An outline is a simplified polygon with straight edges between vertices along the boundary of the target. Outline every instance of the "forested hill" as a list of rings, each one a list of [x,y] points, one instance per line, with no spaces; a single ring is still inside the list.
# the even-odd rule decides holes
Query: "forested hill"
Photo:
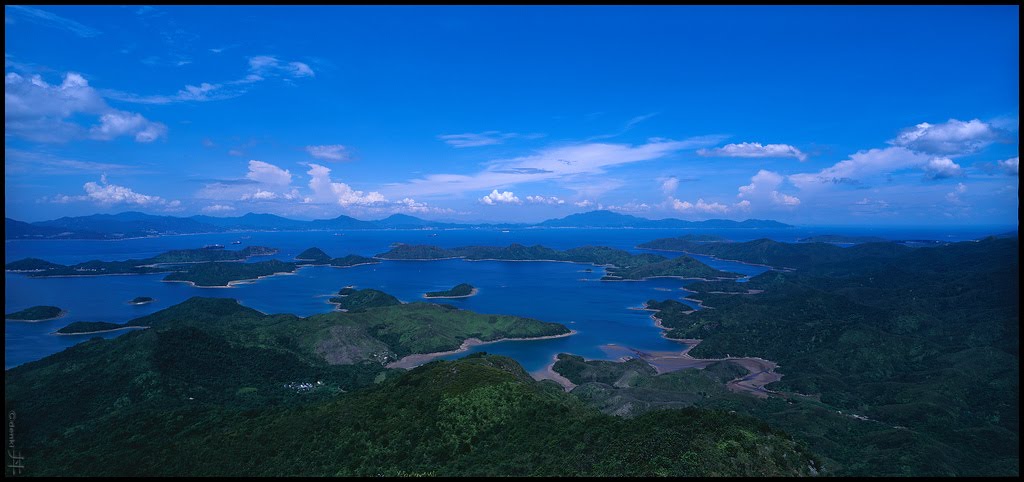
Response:
[[[696,357],[755,356],[778,362],[783,379],[767,388],[815,396],[841,411],[858,413],[891,426],[905,427],[924,439],[909,438],[897,431],[879,437],[874,443],[888,454],[883,460],[904,465],[904,475],[926,473],[926,466],[948,475],[1016,474],[1019,463],[1019,275],[1018,238],[996,238],[925,248],[876,249],[876,244],[861,245],[870,249],[839,248],[848,258],[828,257],[831,261],[790,272],[767,271],[746,283],[698,282],[687,286],[709,309],[691,313],[676,300],[648,301],[672,338],[695,338],[704,340],[691,353]],[[824,245],[798,244],[794,251],[825,252]]]

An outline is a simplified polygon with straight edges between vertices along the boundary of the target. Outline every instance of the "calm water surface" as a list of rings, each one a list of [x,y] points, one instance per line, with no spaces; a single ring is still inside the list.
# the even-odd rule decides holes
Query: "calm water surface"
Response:
[[[69,313],[61,319],[35,323],[5,322],[5,368],[9,368],[45,357],[94,336],[117,337],[125,332],[60,337],[50,334],[74,321],[105,321],[121,323],[171,306],[194,296],[235,298],[245,305],[267,313],[293,313],[303,317],[332,310],[326,299],[346,285],[383,290],[406,302],[423,300],[422,294],[467,282],[480,289],[476,297],[441,301],[478,312],[519,315],[563,324],[579,332],[573,336],[551,340],[499,342],[471,349],[512,356],[530,372],[545,367],[556,353],[569,352],[592,358],[608,358],[599,346],[611,343],[646,350],[681,350],[682,344],[663,338],[646,311],[634,310],[650,299],[676,299],[684,302],[686,279],[656,279],[639,282],[599,282],[603,268],[571,263],[443,260],[439,261],[391,261],[351,268],[303,267],[293,275],[276,276],[230,288],[195,288],[182,283],[161,282],[165,274],[33,279],[18,273],[5,273],[5,313],[9,313],[36,305],[57,305]],[[195,248],[218,242],[233,250],[248,245],[263,245],[282,249],[274,258],[289,260],[306,248],[317,246],[333,256],[356,254],[370,256],[387,251],[391,243],[432,244],[444,247],[475,245],[541,244],[561,250],[584,245],[604,245],[641,253],[635,245],[657,238],[697,232],[677,229],[527,229],[504,232],[497,230],[398,230],[331,232],[262,232],[173,236],[115,241],[79,240],[14,240],[5,242],[5,263],[31,256],[66,265],[94,259],[117,260],[145,258],[173,249]],[[838,228],[795,228],[779,230],[703,230],[699,233],[717,234],[739,241],[766,237],[789,242],[812,234],[841,233],[872,235],[896,239],[937,239],[955,241],[1003,232],[996,230],[914,232],[857,230],[845,232]],[[712,267],[754,276],[765,268],[697,256]],[[126,303],[136,296],[151,296],[156,302],[138,307]]]

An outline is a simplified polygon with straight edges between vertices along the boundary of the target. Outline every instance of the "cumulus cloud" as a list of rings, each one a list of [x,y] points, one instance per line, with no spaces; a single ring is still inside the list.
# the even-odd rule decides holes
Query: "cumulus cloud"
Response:
[[[1018,165],[1019,161],[1019,157],[1015,157],[1009,159],[997,161],[997,165],[1007,174],[1011,176],[1019,176],[1019,170]]]
[[[940,179],[960,176],[962,173],[961,166],[956,163],[947,157],[940,157],[929,160],[923,167],[927,177],[931,179]]]
[[[947,193],[945,197],[948,203],[955,205],[961,205],[964,203],[959,196],[967,192],[967,186],[961,182],[957,184],[953,191]]]
[[[788,176],[789,181],[801,189],[806,189],[825,185],[847,183],[855,183],[867,176],[923,165],[931,159],[930,155],[912,151],[904,147],[891,147],[882,149],[872,149],[855,153],[847,160],[841,161],[816,173],[801,173]]]
[[[66,203],[78,201],[91,201],[104,206],[116,205],[120,204],[178,209],[181,205],[180,201],[176,200],[169,201],[157,196],[141,194],[127,187],[109,183],[106,175],[102,175],[99,183],[90,181],[82,185],[86,194],[78,196],[57,195],[49,201],[57,203]]]
[[[244,200],[270,200],[277,199],[279,196],[275,193],[270,191],[266,191],[257,189],[257,191],[253,193],[249,194],[245,194],[239,199]]]
[[[228,205],[214,204],[202,208],[202,211],[208,213],[219,213],[233,211],[236,209]]]
[[[346,152],[346,146],[336,144],[334,145],[314,145],[306,146],[306,150],[312,157],[328,161],[343,161],[348,159],[348,155]]]
[[[392,210],[396,212],[419,213],[425,213],[448,214],[454,213],[454,210],[447,208],[441,208],[430,206],[426,203],[417,201],[411,198],[405,198],[399,201],[396,201],[392,207]]]
[[[661,189],[664,194],[669,195],[673,194],[678,187],[679,183],[679,179],[673,176],[663,180],[661,185]]]
[[[800,199],[794,196],[781,193],[778,189],[782,184],[785,178],[781,175],[775,172],[762,169],[752,177],[750,184],[739,187],[737,197],[748,200],[767,200],[776,205],[787,206],[792,207],[800,204]]]
[[[555,196],[547,197],[540,195],[535,196],[527,196],[527,202],[534,204],[539,204],[560,205],[565,204],[565,201]]]
[[[631,213],[637,213],[648,212],[651,208],[648,204],[644,203],[633,202],[629,202],[621,205],[611,205],[606,208],[612,211]]]
[[[479,199],[479,202],[487,205],[508,204],[521,204],[521,200],[510,191],[505,191],[500,193],[496,190],[494,190],[489,194]]]
[[[581,200],[583,201],[574,202],[574,205],[578,207],[585,208],[591,207],[595,204],[593,201],[587,200]]]
[[[292,177],[289,171],[265,162],[256,160],[250,160],[248,166],[250,171],[246,174],[246,178],[257,182],[274,185],[281,185],[286,186],[291,183]]]
[[[115,109],[109,106],[81,74],[70,72],[66,73],[61,85],[51,85],[37,75],[26,78],[16,73],[10,72],[5,75],[5,133],[39,142],[66,142],[74,139],[89,138],[100,140],[109,140],[122,136],[132,136],[138,142],[151,142],[166,135],[166,125],[148,120],[140,114]],[[87,129],[75,120],[93,117],[99,122]]]
[[[998,130],[990,124],[976,119],[964,122],[956,119],[949,119],[946,123],[932,124],[923,122],[900,132],[895,139],[888,142],[895,146],[905,147],[911,150],[937,155],[952,156],[974,153],[986,147],[996,141],[999,135]]]
[[[732,157],[755,158],[780,157],[790,157],[798,159],[800,161],[805,161],[808,157],[797,148],[786,144],[769,144],[765,145],[755,142],[745,142],[737,144],[728,144],[720,148],[706,149],[701,149],[697,151],[698,155],[710,157]]]
[[[311,177],[309,186],[313,193],[311,200],[333,202],[342,206],[359,205],[368,205],[387,202],[385,197],[378,192],[365,192],[352,189],[349,185],[339,182],[333,182],[330,177],[331,169],[321,165],[309,163],[310,170],[306,173]]]
[[[677,199],[672,199],[672,208],[681,212],[692,212],[707,213],[722,214],[726,213],[730,210],[729,206],[717,202],[707,203],[701,197],[695,204],[688,201],[684,201]]]

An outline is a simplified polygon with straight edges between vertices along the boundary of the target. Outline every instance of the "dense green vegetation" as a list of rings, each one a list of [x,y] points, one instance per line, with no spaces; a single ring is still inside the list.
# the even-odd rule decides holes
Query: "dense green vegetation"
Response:
[[[23,321],[40,321],[59,317],[64,313],[59,307],[49,306],[34,306],[29,308],[5,315],[5,319]]]
[[[830,243],[849,244],[856,244],[880,242],[889,242],[889,240],[884,238],[873,236],[836,235],[817,235],[799,239],[798,241],[803,243],[816,242]]]
[[[469,284],[465,283],[461,283],[448,290],[432,292],[427,292],[424,297],[431,298],[441,298],[464,297],[471,296],[476,288]]]
[[[322,264],[327,263],[331,258],[328,254],[319,248],[313,247],[305,250],[294,258],[298,261],[310,261]]]
[[[376,264],[381,262],[375,259],[356,255],[348,255],[344,257],[331,259],[328,264],[335,267],[347,267],[366,264]]]
[[[318,248],[313,247],[306,250],[296,256],[296,260],[301,264],[308,264],[305,262],[311,262],[317,264],[325,264],[336,267],[348,267],[357,265],[378,263],[381,261],[357,255],[350,255],[340,258],[332,258],[325,252]]]
[[[271,255],[278,251],[274,248],[251,246],[237,251],[209,248],[178,250],[172,250],[150,258],[136,260],[114,261],[93,260],[69,266],[57,264],[34,258],[28,258],[6,264],[5,269],[11,271],[28,271],[30,277],[73,276],[127,274],[144,274],[179,271],[186,268],[172,265],[178,263],[195,263],[245,260],[251,257]]]
[[[372,308],[402,304],[402,302],[393,296],[378,290],[370,289],[356,290],[352,288],[344,288],[338,292],[339,296],[330,298],[329,302],[337,305],[339,309],[349,311],[358,311]]]
[[[32,475],[231,475],[242,476],[513,475],[756,476],[807,475],[821,469],[818,460],[802,444],[756,420],[720,411],[691,409],[655,412],[630,419],[609,416],[587,407],[549,382],[535,382],[510,358],[480,354],[455,361],[430,363],[401,376],[387,377],[375,386],[352,390],[373,380],[366,367],[310,366],[291,356],[265,348],[233,346],[197,327],[131,333],[112,341],[92,340],[58,355],[8,371],[5,408],[17,411],[19,441],[23,453],[33,458]],[[281,380],[310,381],[311,388]],[[64,377],[74,377],[78,383],[67,384]]]
[[[141,296],[133,299],[128,303],[135,304],[144,304],[149,303],[154,301],[154,299],[150,297],[145,297]]]
[[[189,281],[200,287],[226,286],[235,281],[252,280],[265,276],[282,273],[290,273],[295,271],[297,264],[276,260],[270,260],[252,263],[223,263],[219,262],[201,263],[185,266],[183,271],[174,272],[165,276],[164,281]]]
[[[80,322],[74,322],[56,331],[56,333],[65,334],[78,334],[113,330],[123,328],[128,325],[106,322]]]
[[[561,251],[539,245],[531,246],[512,244],[506,247],[478,246],[470,246],[447,249],[428,245],[415,245],[399,244],[387,252],[376,255],[377,258],[390,259],[434,259],[463,258],[469,260],[548,261],[564,261],[609,266],[606,277],[601,279],[608,281],[621,280],[640,280],[648,277],[671,276],[702,278],[739,277],[739,275],[716,270],[690,257],[682,256],[671,260],[661,256],[647,253],[635,255],[623,250],[598,246],[584,246]]]
[[[145,260],[148,264],[181,263],[211,262],[218,261],[239,261],[258,256],[269,256],[277,253],[278,249],[260,246],[249,246],[236,251],[219,248],[208,248],[177,250],[172,250]]]
[[[753,278],[741,288],[764,291],[746,295],[726,288],[727,282],[700,282],[687,286],[710,308],[689,314],[680,302],[649,302],[671,337],[704,339],[690,354],[698,357],[757,356],[778,362],[783,379],[767,388],[816,396],[823,404],[909,430],[878,434],[872,446],[881,452],[872,455],[875,464],[898,466],[903,474],[1017,474],[1019,461],[1019,267],[1017,239],[991,239],[918,249],[869,244],[836,249],[862,257],[836,260],[788,273],[770,271]],[[769,252],[781,257],[798,256],[803,248],[811,259],[828,251],[819,244],[794,244],[784,250],[766,251],[766,263],[780,264]],[[795,435],[802,431],[787,427]]]
[[[896,256],[907,253],[913,249],[894,242],[874,243],[866,243],[846,248],[827,243],[816,242],[810,243],[785,243],[764,238],[747,242],[723,243],[714,243],[697,242],[684,238],[663,238],[638,245],[639,248],[675,251],[714,256],[718,258],[771,266],[776,268],[807,269],[826,269],[836,263],[862,262],[870,258],[872,262],[884,262]]]
[[[725,272],[714,269],[689,256],[680,256],[676,258],[625,268],[609,267],[606,274],[601,280],[637,280],[655,277],[674,277],[711,279],[716,278],[741,278],[738,274]]]

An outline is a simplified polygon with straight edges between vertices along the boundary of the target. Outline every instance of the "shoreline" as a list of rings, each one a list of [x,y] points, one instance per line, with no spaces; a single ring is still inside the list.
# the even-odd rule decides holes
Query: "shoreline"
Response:
[[[629,350],[652,365],[659,374],[690,368],[702,369],[712,363],[724,361],[732,362],[747,370],[747,374],[736,378],[726,383],[726,388],[732,391],[746,393],[759,398],[765,398],[778,393],[764,387],[768,384],[782,380],[783,375],[774,371],[778,367],[778,363],[758,357],[752,357],[696,358],[689,354],[691,350],[701,343],[703,339],[690,339],[668,338],[666,335],[670,329],[661,324],[661,319],[655,315],[661,310],[650,309],[645,303],[643,310],[655,312],[649,316],[662,331],[661,336],[666,339],[680,342],[686,344],[686,348],[678,353],[648,353],[626,347],[619,348]],[[701,308],[705,308],[700,300],[695,300]],[[697,310],[692,310],[685,314],[690,314]]]
[[[777,267],[764,264],[754,263],[737,260],[722,258],[712,255],[700,253],[696,253],[682,250],[660,249],[654,248],[643,248],[638,246],[634,246],[635,249],[664,252],[681,253],[689,255],[694,255],[707,257],[716,260],[721,261],[732,262],[747,265],[769,268],[770,270],[783,271],[787,271],[791,272],[796,270],[794,268],[782,267]]]
[[[560,385],[561,385],[564,391],[568,392],[575,388],[577,385],[567,378],[557,372],[553,368],[554,364],[558,361],[558,354],[553,356],[551,363],[550,363],[544,368],[535,372],[530,373],[531,377],[538,381],[546,379],[554,381]]]
[[[440,357],[465,352],[474,347],[489,344],[507,341],[531,341],[561,338],[571,336],[577,334],[577,331],[571,329],[568,333],[535,337],[524,338],[520,337],[514,338],[502,338],[488,341],[484,341],[477,338],[468,338],[464,340],[458,349],[441,352],[436,352],[421,354],[414,354],[408,355],[396,361],[388,363],[385,368],[400,368],[411,369],[434,360]]]
[[[284,275],[296,275],[298,270],[307,266],[304,265],[291,272],[280,272],[259,276],[255,278],[248,278],[240,280],[231,280],[225,285],[216,285],[204,286],[198,285],[194,282],[189,280],[172,280],[162,279],[161,282],[173,282],[186,283],[195,288],[213,288],[220,289],[233,288],[240,284],[251,284],[265,278]]]
[[[62,310],[57,316],[49,318],[34,320],[23,319],[7,318],[5,315],[5,322],[10,321],[26,323],[35,323],[55,320],[66,316],[68,312],[66,310]]]
[[[478,288],[473,288],[469,295],[447,296],[428,296],[428,294],[423,294],[422,297],[426,299],[447,299],[468,298],[474,296],[478,294],[479,290]]]
[[[151,328],[148,326],[126,326],[122,327],[105,330],[100,330],[87,332],[65,333],[54,332],[50,333],[51,335],[64,336],[75,336],[82,335],[103,333],[119,331],[123,330],[146,329]]]

